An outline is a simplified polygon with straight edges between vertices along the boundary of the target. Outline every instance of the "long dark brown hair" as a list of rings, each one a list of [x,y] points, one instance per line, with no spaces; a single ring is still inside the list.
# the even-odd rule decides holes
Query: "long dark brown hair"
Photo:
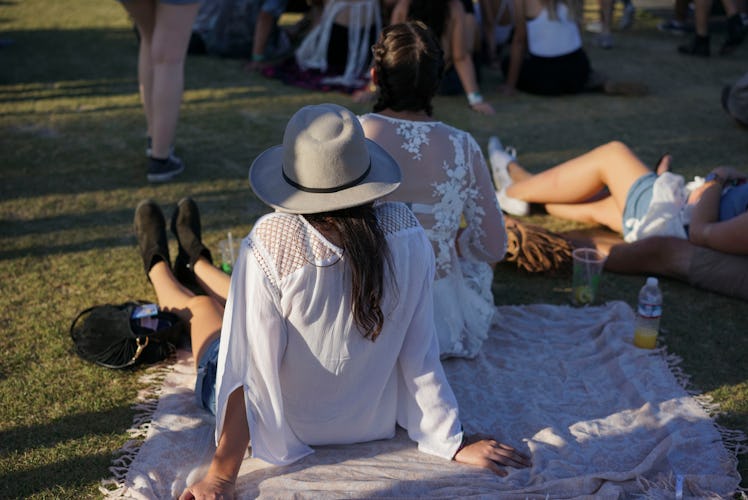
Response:
[[[397,111],[425,111],[430,117],[433,111],[432,100],[439,86],[444,70],[443,52],[435,36],[424,23],[417,21],[409,22],[388,26],[382,32],[376,44],[372,48],[373,56],[373,66],[375,70],[379,87],[379,94],[373,110],[378,112],[388,108]]]
[[[305,215],[306,219],[314,226],[333,230],[339,235],[345,258],[350,268],[352,276],[352,310],[354,321],[361,329],[365,337],[375,341],[381,331],[385,320],[381,307],[381,302],[384,290],[385,265],[389,266],[391,271],[391,259],[385,237],[377,218],[372,203],[360,206],[324,213]]]

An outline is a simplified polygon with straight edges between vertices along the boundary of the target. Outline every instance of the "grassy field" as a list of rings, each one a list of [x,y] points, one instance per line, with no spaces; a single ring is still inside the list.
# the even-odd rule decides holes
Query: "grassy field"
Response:
[[[228,231],[243,237],[266,208],[250,193],[246,169],[257,153],[280,141],[287,118],[302,104],[330,101],[349,106],[358,114],[368,110],[367,105],[352,105],[346,95],[306,92],[245,72],[240,61],[190,56],[176,147],[188,170],[173,183],[156,187],[145,182],[145,125],[136,89],[136,41],[130,24],[118,2],[97,0],[0,0],[0,38],[14,40],[0,51],[0,320],[0,497],[73,498],[96,496],[99,481],[107,476],[112,454],[127,440],[141,373],[108,371],[82,362],[73,354],[67,327],[77,311],[95,303],[156,298],[143,274],[131,228],[133,209],[139,200],[150,196],[166,206],[189,194],[200,203],[206,243],[214,248]],[[748,167],[748,131],[739,128],[720,110],[719,90],[747,70],[748,43],[730,57],[688,59],[674,52],[679,40],[654,29],[663,11],[640,12],[634,30],[617,36],[614,50],[588,49],[594,66],[611,76],[647,82],[652,92],[644,98],[624,98],[589,95],[555,99],[528,96],[500,97],[496,91],[501,76],[491,70],[483,73],[484,94],[498,110],[493,118],[470,113],[463,98],[438,98],[435,116],[472,132],[483,146],[494,133],[518,148],[520,161],[532,171],[541,170],[613,138],[629,143],[645,162],[653,164],[663,151],[673,153],[675,170],[689,177],[720,164]],[[721,404],[720,425],[748,432],[748,311],[747,304],[664,279],[665,311],[661,326],[668,350],[680,356],[694,388]],[[567,303],[569,295],[568,278],[523,275],[510,267],[499,266],[493,287],[498,305],[538,302]],[[604,275],[602,300],[623,300],[633,304],[644,277]],[[536,214],[528,219],[556,230],[580,227]],[[716,24],[713,46],[718,47],[724,35]],[[748,478],[748,461],[743,456],[741,476]]]

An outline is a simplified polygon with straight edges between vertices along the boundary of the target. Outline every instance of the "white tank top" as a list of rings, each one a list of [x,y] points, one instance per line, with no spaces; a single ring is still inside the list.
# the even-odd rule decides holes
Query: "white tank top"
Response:
[[[547,9],[543,8],[536,18],[526,21],[529,52],[534,55],[544,57],[555,57],[572,53],[582,46],[581,38],[578,27],[575,21],[569,18],[569,12],[567,6],[563,3],[557,3],[558,20],[551,20],[548,15]]]

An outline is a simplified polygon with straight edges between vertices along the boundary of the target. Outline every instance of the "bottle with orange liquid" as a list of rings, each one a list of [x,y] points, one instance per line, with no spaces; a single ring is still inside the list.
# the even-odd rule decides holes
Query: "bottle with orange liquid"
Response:
[[[636,322],[634,337],[634,343],[637,347],[649,349],[655,349],[659,326],[660,318],[662,313],[663,297],[658,285],[658,279],[655,277],[648,277],[646,282],[639,292]]]

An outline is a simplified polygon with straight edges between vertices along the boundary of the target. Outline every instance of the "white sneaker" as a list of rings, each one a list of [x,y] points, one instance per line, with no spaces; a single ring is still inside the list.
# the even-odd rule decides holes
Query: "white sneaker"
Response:
[[[489,140],[488,149],[492,175],[496,191],[497,199],[502,210],[512,215],[519,216],[525,216],[529,214],[529,203],[525,201],[507,196],[506,190],[513,182],[509,174],[508,169],[509,163],[516,160],[516,150],[510,147],[506,148],[503,147],[498,137],[492,136]]]

